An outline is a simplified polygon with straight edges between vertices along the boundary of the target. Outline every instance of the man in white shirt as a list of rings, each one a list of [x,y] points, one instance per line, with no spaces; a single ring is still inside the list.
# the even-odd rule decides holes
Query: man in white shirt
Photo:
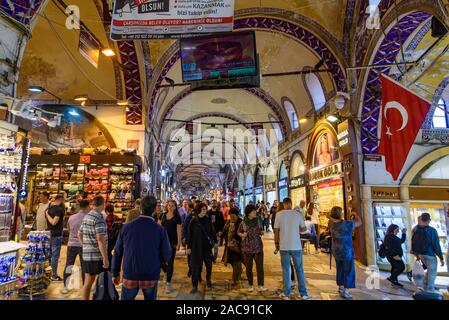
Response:
[[[40,202],[38,206],[36,217],[36,230],[39,231],[46,231],[47,229],[47,220],[45,216],[45,212],[46,212],[49,206],[49,194],[46,192],[42,192],[40,195]]]
[[[307,291],[302,259],[302,246],[300,238],[300,232],[307,231],[306,225],[304,221],[303,215],[296,210],[292,210],[292,202],[290,198],[286,198],[283,200],[284,210],[277,213],[274,228],[276,251],[280,250],[282,270],[283,272],[283,280],[284,292],[279,296],[284,300],[289,300],[291,292],[291,271],[290,261],[293,260],[293,264],[296,271],[298,282],[298,289],[303,301],[309,299]]]

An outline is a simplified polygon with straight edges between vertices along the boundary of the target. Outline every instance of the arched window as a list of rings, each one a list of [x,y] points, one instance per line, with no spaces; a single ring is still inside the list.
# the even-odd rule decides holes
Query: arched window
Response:
[[[312,98],[315,110],[319,110],[320,109],[325,105],[326,101],[325,95],[319,79],[315,74],[311,73],[310,73],[305,76],[305,84]]]
[[[277,119],[276,119],[271,115],[269,115],[269,118],[272,123],[273,127],[274,131],[275,130],[278,141],[282,141],[283,139],[283,137],[281,129]]]
[[[444,100],[440,99],[438,102],[438,105],[434,113],[432,125],[433,125],[433,128],[449,128],[449,121],[448,112],[449,110]]]
[[[286,97],[283,97],[282,99],[284,108],[288,116],[293,130],[297,129],[299,126],[298,117],[294,106],[291,100]]]

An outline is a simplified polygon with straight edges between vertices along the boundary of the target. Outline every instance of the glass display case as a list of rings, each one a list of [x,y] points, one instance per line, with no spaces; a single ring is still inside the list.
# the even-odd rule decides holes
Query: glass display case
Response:
[[[400,230],[398,237],[402,236],[401,230],[404,228],[408,228],[408,219],[406,214],[406,210],[404,206],[400,204],[384,203],[374,203],[374,216],[373,214],[374,221],[375,234],[376,242],[376,259],[378,264],[389,264],[386,258],[381,258],[378,254],[379,249],[385,237],[387,229],[389,225],[394,224],[398,225]],[[403,258],[407,264],[407,255],[404,253],[408,252],[407,242],[403,244],[404,257]]]
[[[440,238],[440,244],[445,260],[445,266],[441,267],[438,263],[438,272],[447,272],[447,268],[448,258],[446,253],[448,252],[448,231],[449,219],[447,216],[448,209],[448,205],[441,204],[435,203],[412,203],[410,207],[410,218],[413,228],[418,222],[418,217],[423,213],[430,213],[431,219],[430,226],[436,229]]]

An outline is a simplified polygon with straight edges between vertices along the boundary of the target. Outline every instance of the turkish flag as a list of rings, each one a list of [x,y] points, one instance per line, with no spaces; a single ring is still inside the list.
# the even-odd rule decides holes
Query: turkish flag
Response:
[[[397,180],[418,133],[431,107],[431,103],[418,96],[395,81],[388,77],[382,74],[382,115],[381,113],[382,123],[378,153],[385,156],[386,167],[387,171],[391,174],[394,180]]]

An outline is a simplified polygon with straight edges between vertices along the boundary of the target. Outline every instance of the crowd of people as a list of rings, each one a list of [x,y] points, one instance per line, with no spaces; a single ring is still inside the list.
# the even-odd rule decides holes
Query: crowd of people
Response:
[[[304,270],[302,251],[306,242],[314,245],[316,255],[320,250],[331,253],[335,259],[337,272],[336,279],[340,296],[345,299],[352,299],[351,289],[356,287],[356,276],[354,259],[353,232],[363,223],[356,213],[352,211],[350,219],[346,219],[343,208],[334,207],[328,215],[329,221],[326,231],[321,231],[318,211],[315,204],[302,201],[293,209],[291,199],[286,198],[281,202],[275,201],[272,206],[261,201],[256,204],[250,202],[242,211],[234,201],[199,200],[194,197],[182,201],[179,209],[176,201],[170,199],[163,204],[151,195],[135,201],[135,208],[127,212],[126,222],[115,215],[113,205],[105,203],[104,197],[98,196],[92,200],[79,199],[76,208],[67,221],[68,237],[66,264],[63,276],[64,283],[63,294],[69,293],[67,282],[77,256],[80,261],[83,282],[82,299],[91,299],[91,290],[99,274],[107,270],[111,272],[114,285],[122,284],[121,296],[122,300],[133,300],[141,289],[145,299],[156,300],[161,269],[164,273],[165,293],[171,293],[176,253],[185,249],[188,267],[187,277],[191,278],[191,294],[197,293],[204,265],[206,286],[212,288],[213,265],[219,261],[219,246],[224,246],[221,262],[232,267],[231,287],[239,289],[243,287],[242,279],[246,276],[248,292],[267,292],[264,279],[264,249],[262,237],[266,232],[274,232],[275,254],[280,253],[280,263],[282,268],[283,286],[280,299],[290,300],[296,276],[298,297],[303,300],[309,299]],[[63,238],[65,209],[64,204],[64,195],[59,195],[50,201],[48,194],[44,192],[40,196],[36,219],[36,230],[49,230],[51,234],[51,264],[53,281],[62,281],[58,274],[58,264]],[[425,288],[430,291],[434,290],[438,256],[444,264],[437,231],[429,226],[430,215],[424,212],[413,232],[412,251],[427,270]],[[402,246],[405,241],[406,230],[402,230],[402,238],[397,237],[399,230],[398,225],[391,225],[388,229],[382,248],[386,257],[392,266],[389,280],[393,285],[402,286],[397,277],[405,271]],[[253,267],[255,263],[257,286],[254,285]]]

